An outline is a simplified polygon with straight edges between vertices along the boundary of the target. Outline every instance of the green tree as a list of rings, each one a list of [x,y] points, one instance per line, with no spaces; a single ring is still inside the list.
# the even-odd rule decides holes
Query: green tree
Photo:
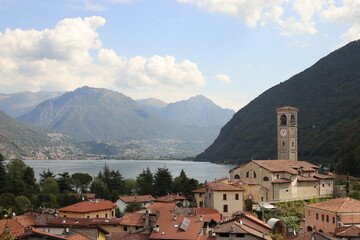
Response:
[[[6,177],[7,179],[5,166],[4,164],[5,160],[4,156],[0,153],[0,194],[6,192]]]
[[[157,196],[161,196],[166,195],[169,193],[171,193],[172,187],[172,176],[168,169],[166,168],[158,168],[155,174],[154,179],[154,194]]]
[[[124,211],[127,212],[132,212],[140,210],[142,207],[140,203],[138,202],[133,202],[129,203],[126,207]]]
[[[88,187],[92,180],[92,178],[89,174],[85,173],[75,173],[71,175],[71,178],[74,186],[76,190],[77,193],[78,191],[79,189],[81,193],[85,193]]]
[[[24,180],[24,172],[26,168],[26,166],[24,162],[18,159],[12,159],[14,160],[10,160],[6,166],[7,172],[7,186],[8,192],[13,193],[17,196],[20,195],[24,195],[25,190],[26,188],[26,184]]]
[[[42,184],[42,193],[47,194],[55,194],[53,195],[59,194],[60,191],[59,188],[57,181],[52,177],[49,177],[45,179]]]
[[[110,192],[110,194],[109,199],[113,201],[117,199],[119,194],[124,194],[124,180],[119,170],[115,171],[114,170],[110,170],[106,164],[105,164],[102,173],[101,171],[99,172],[98,177],[99,178],[105,183],[108,188]]]
[[[70,174],[67,172],[62,172],[64,173],[59,173],[58,176],[59,176],[56,180],[59,186],[60,193],[69,192],[71,192],[73,190],[71,184],[72,184],[72,180]]]
[[[3,209],[7,209],[12,208],[15,200],[15,195],[12,193],[2,193],[0,196],[0,207]]]
[[[49,170],[49,167],[46,172],[44,168],[43,171],[43,172],[38,175],[40,175],[40,179],[39,181],[40,185],[48,178],[50,177],[55,178],[55,177],[54,173]]]
[[[154,184],[153,175],[148,167],[145,172],[145,170],[141,173],[139,175],[136,179],[136,185],[137,193],[140,195],[154,195],[153,190],[153,182]]]
[[[124,194],[127,195],[133,195],[135,191],[136,187],[136,180],[132,179],[125,179],[124,182]]]
[[[91,182],[90,189],[91,193],[95,193],[98,198],[100,198],[109,199],[110,195],[110,194],[109,190],[107,186],[103,181],[103,180],[97,177],[95,177],[95,178],[92,183]]]
[[[25,196],[18,196],[15,198],[14,207],[13,209],[17,215],[20,215],[24,213],[25,211],[33,209],[32,208],[32,204],[30,200]]]

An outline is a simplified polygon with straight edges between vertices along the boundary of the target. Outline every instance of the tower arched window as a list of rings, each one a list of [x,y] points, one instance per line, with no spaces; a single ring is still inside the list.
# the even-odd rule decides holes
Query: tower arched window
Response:
[[[234,177],[234,179],[240,179],[240,175],[238,174],[237,173]]]
[[[269,181],[269,179],[266,175],[263,179],[263,181]]]
[[[281,125],[287,125],[287,119],[286,115],[281,115],[280,120]]]
[[[246,174],[246,178],[249,178],[249,170]]]
[[[254,175],[253,175],[255,179],[257,176],[255,171],[254,173],[253,171]]]
[[[291,115],[290,122],[291,125],[295,125],[296,124],[295,117],[294,115]]]

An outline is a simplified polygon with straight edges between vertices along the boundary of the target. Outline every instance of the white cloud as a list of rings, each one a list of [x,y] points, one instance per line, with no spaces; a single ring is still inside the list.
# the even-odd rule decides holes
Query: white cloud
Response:
[[[336,4],[336,2],[331,2],[329,8],[320,14],[324,20],[327,21],[338,23],[351,26],[350,27],[347,32],[341,35],[342,39],[347,42],[359,39],[360,37],[360,22],[359,18],[360,14],[360,1],[356,0],[342,0],[342,5]]]
[[[228,75],[222,74],[218,74],[214,77],[219,81],[225,83],[230,83],[231,81],[230,77]]]
[[[346,25],[350,27],[348,31],[341,36],[345,41],[351,41],[359,38],[360,20],[359,22],[360,10],[360,0],[221,0],[177,0],[179,3],[195,5],[200,8],[212,12],[219,12],[241,18],[244,20],[246,26],[253,28],[259,26],[263,27],[270,23],[276,23],[279,29],[280,35],[287,36],[297,34],[316,34],[320,31],[317,28],[317,21],[334,22]]]
[[[174,56],[155,56],[148,58],[140,56],[129,58],[119,55],[112,50],[103,48],[97,29],[105,24],[105,19],[100,17],[64,19],[52,29],[36,30],[6,29],[4,33],[0,33],[0,83],[3,91],[9,92],[25,90],[38,90],[42,89],[63,91],[75,89],[84,85],[122,90],[126,88],[131,89],[144,89],[148,91],[152,89],[177,90],[205,86],[205,79],[195,63],[188,60],[177,62]],[[90,55],[90,51],[96,54]]]

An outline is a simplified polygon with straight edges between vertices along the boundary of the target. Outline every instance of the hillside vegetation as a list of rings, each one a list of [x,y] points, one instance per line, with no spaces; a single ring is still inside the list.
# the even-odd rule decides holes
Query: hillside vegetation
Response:
[[[299,159],[316,163],[325,163],[336,164],[360,145],[360,41],[355,41],[333,52],[320,60],[308,69],[273,87],[263,93],[235,114],[232,120],[223,127],[220,134],[213,144],[197,157],[198,160],[205,160],[213,162],[231,162],[238,163],[245,162],[251,159],[275,159],[277,149],[276,142],[277,133],[275,108],[289,106],[300,108],[299,115],[299,130],[298,135]]]

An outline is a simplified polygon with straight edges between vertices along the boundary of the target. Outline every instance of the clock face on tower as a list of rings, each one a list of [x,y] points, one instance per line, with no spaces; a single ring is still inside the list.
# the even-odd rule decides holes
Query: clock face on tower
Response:
[[[287,135],[287,129],[280,129],[280,136],[282,137],[286,137]]]

